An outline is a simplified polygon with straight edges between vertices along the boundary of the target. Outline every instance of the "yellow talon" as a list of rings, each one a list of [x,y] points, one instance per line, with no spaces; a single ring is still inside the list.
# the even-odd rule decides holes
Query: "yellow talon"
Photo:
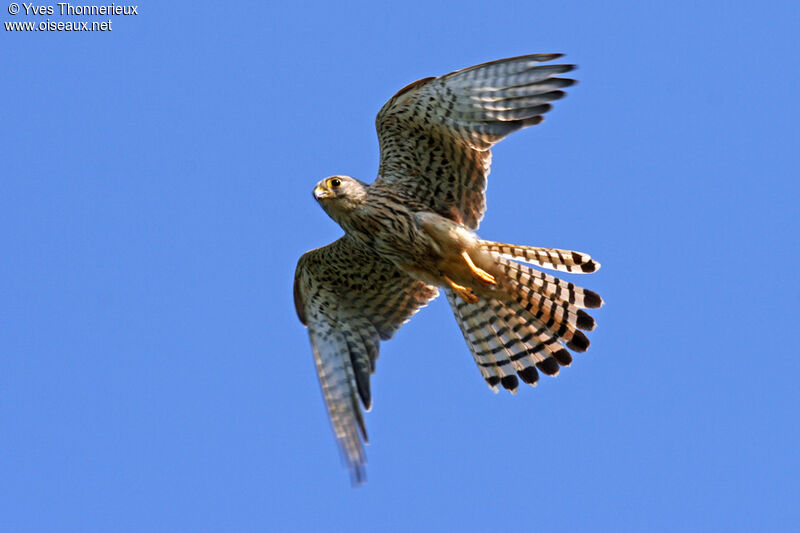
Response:
[[[456,293],[459,296],[465,301],[469,303],[476,303],[479,299],[472,289],[458,284],[445,275],[444,278],[451,287]]]
[[[496,285],[495,277],[490,274],[482,269],[476,266],[469,255],[467,251],[463,251],[461,255],[475,276],[482,281],[490,285]]]

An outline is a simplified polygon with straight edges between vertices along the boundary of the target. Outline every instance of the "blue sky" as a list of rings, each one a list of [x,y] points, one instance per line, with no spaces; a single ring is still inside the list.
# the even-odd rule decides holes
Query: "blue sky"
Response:
[[[800,521],[797,322],[800,288],[798,153],[800,10],[795,2],[675,2],[511,2],[298,4],[173,2],[143,2],[136,17],[114,17],[110,33],[0,32],[2,68],[0,238],[0,531],[482,531],[502,529],[549,531],[786,531]],[[305,331],[294,314],[290,288],[297,257],[335,239],[342,232],[313,201],[310,189],[323,176],[342,172],[371,182],[378,166],[374,116],[388,97],[412,80],[503,57],[536,52],[566,52],[580,81],[540,126],[515,134],[495,148],[483,238],[586,251],[604,264],[598,274],[574,279],[604,296],[591,349],[558,377],[511,395],[491,393],[480,377],[444,299],[435,301],[383,346],[373,386],[367,485],[352,489],[327,420]],[[8,15],[3,4],[0,21],[47,19]]]

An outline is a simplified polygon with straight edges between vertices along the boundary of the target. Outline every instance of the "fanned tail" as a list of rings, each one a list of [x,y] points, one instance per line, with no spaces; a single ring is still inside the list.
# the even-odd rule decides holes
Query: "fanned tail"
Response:
[[[557,375],[561,367],[571,365],[572,357],[567,347],[576,352],[585,352],[589,345],[589,340],[583,332],[593,330],[596,325],[594,319],[582,309],[599,307],[604,303],[598,294],[506,258],[513,257],[566,271],[591,272],[600,266],[587,255],[569,251],[519,246],[482,241],[482,246],[490,251],[504,277],[498,290],[483,295],[477,302],[471,303],[462,299],[451,289],[446,290],[447,297],[460,328],[484,380],[496,393],[499,385],[513,393],[517,391],[519,379],[531,385],[537,385],[539,372],[553,376]]]

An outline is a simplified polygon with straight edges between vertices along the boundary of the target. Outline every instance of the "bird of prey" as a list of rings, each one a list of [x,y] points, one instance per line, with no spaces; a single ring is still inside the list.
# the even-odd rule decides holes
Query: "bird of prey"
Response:
[[[589,255],[575,251],[498,243],[481,239],[474,233],[485,213],[485,192],[493,145],[511,133],[538,123],[575,80],[563,77],[574,65],[549,63],[562,54],[535,54],[493,61],[439,76],[421,79],[401,89],[381,108],[376,120],[381,159],[377,177],[371,185],[341,174],[318,181],[312,193],[326,213],[344,229],[345,235],[331,244],[305,253],[298,261],[294,284],[294,300],[299,319],[308,329],[315,363],[333,429],[356,482],[364,480],[366,431],[361,408],[371,409],[370,376],[374,372],[380,341],[390,339],[402,324],[443,290],[483,379],[495,393],[500,386],[515,394],[520,380],[536,386],[539,372],[553,376],[573,361],[569,351],[584,352],[590,344],[582,330],[593,330],[596,321],[582,309],[600,307],[604,301],[595,293],[535,269],[531,265],[569,273],[592,273],[600,267]]]

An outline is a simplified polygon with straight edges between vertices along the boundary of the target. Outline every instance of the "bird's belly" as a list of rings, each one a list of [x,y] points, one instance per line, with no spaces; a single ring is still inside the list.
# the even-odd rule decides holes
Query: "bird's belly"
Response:
[[[484,259],[478,249],[479,239],[474,232],[455,222],[432,212],[422,211],[410,211],[395,209],[395,217],[380,216],[376,213],[364,212],[358,222],[346,228],[348,232],[369,247],[382,258],[390,262],[412,277],[431,285],[446,286],[448,279],[467,286],[474,284],[474,277],[460,254],[466,250],[478,259]]]
[[[451,282],[470,287],[483,287],[476,280],[473,272],[463,258],[462,253],[467,252],[486,269],[494,270],[494,262],[480,250],[478,237],[470,230],[451,220],[430,212],[416,212],[409,230],[401,234],[391,232],[375,235],[374,244],[377,252],[412,277],[431,285],[446,286]]]
[[[424,234],[411,234],[408,239],[400,238],[396,235],[384,236],[378,235],[374,240],[374,249],[380,256],[396,265],[400,269],[415,278],[430,284],[439,285],[441,281],[437,265],[441,259],[440,251],[434,241]]]

